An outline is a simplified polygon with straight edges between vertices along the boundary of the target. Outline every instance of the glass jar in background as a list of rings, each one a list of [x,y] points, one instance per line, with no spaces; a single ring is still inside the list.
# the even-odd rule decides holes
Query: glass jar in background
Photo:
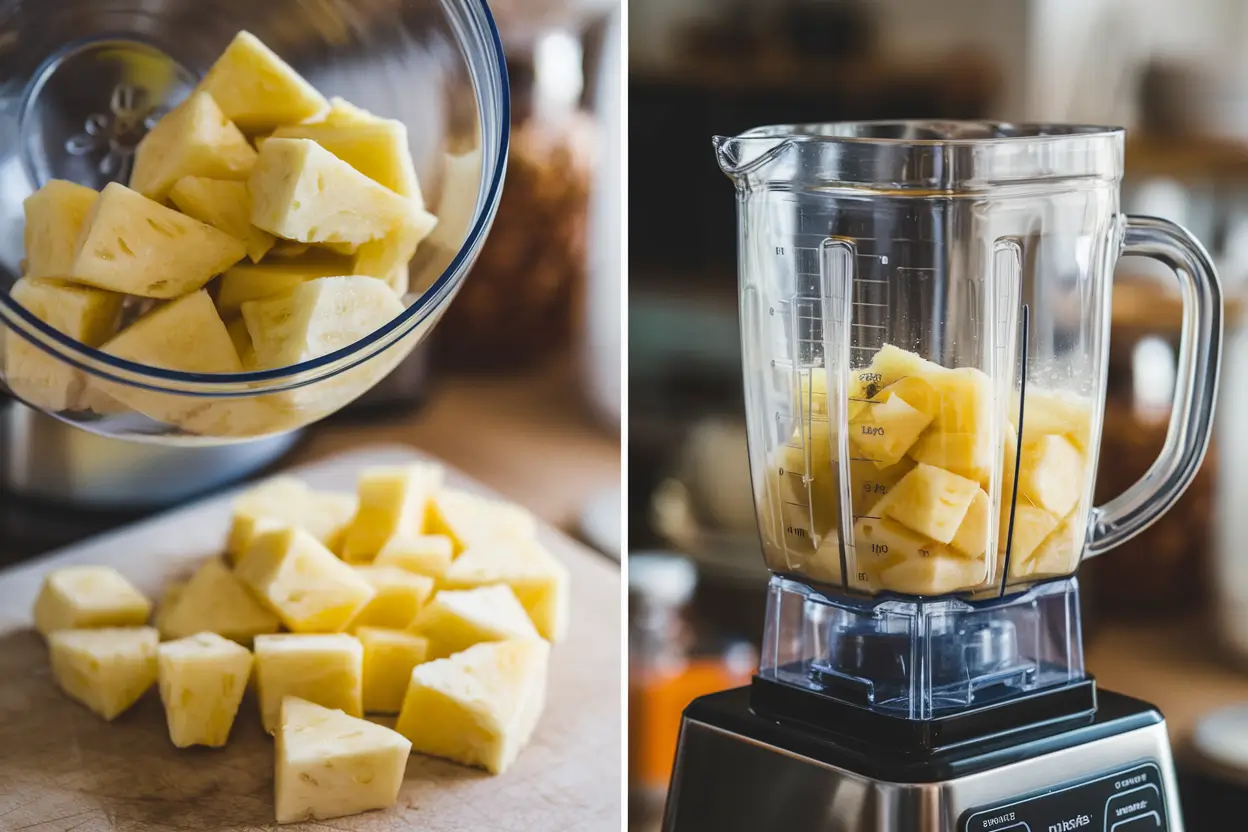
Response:
[[[615,5],[614,0],[582,0],[578,2],[492,3],[504,42],[512,97],[511,140],[505,186],[490,238],[446,319],[449,325],[434,343],[436,365],[447,368],[501,370],[530,366],[570,348],[583,305],[587,268],[587,231],[600,134],[594,115],[583,106],[587,71],[582,39],[589,24]]]
[[[690,620],[689,609],[697,584],[697,572],[691,561],[673,554],[641,553],[629,556],[629,693],[628,744],[629,828],[634,832],[658,830],[675,755],[683,710],[695,697],[747,684],[757,666],[757,651],[747,642],[700,636]]]

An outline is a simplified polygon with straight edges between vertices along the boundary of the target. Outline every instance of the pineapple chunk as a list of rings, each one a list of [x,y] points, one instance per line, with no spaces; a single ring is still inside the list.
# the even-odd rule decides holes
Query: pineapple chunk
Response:
[[[915,463],[908,459],[903,459],[895,465],[882,469],[878,468],[876,464],[865,460],[850,459],[850,475],[853,494],[853,510],[856,517],[860,517],[872,515],[883,499],[900,480],[915,467]],[[812,490],[812,496],[817,496],[823,504],[822,511],[829,512],[833,510],[839,497],[830,488]]]
[[[470,492],[449,488],[438,490],[429,504],[427,527],[429,533],[446,535],[453,540],[456,557],[469,547],[499,539],[532,538],[536,533],[536,521],[531,513],[515,505],[483,497]]]
[[[201,288],[214,276],[221,273],[246,255],[243,242],[219,230],[161,205],[117,183],[111,183],[103,189],[88,219],[82,241],[68,275],[73,281],[126,294],[163,299],[177,298]]]
[[[359,509],[345,535],[341,555],[347,562],[367,562],[373,560],[388,540],[395,536],[419,532],[431,497],[439,489],[444,478],[444,471],[436,465],[417,464],[405,466],[388,466],[365,469],[358,478]]]
[[[180,599],[187,582],[183,581],[176,581],[167,584],[157,606],[153,620],[153,624],[156,628],[162,640],[168,640],[174,638],[168,628],[169,617]]]
[[[984,554],[988,546],[988,531],[991,520],[990,513],[991,502],[986,492],[980,489],[975,495],[962,522],[950,543],[952,549],[965,557],[978,558]]]
[[[169,199],[182,212],[195,219],[212,226],[245,243],[247,256],[257,264],[276,242],[274,237],[250,224],[250,199],[245,182],[187,176],[178,180],[169,193]]]
[[[309,244],[286,240],[278,238],[274,246],[270,251],[270,257],[285,258],[296,258],[301,257],[307,253],[313,247]]]
[[[480,644],[450,658],[422,664],[413,670],[409,687],[395,729],[412,741],[412,750],[444,758],[499,774],[508,768],[531,737],[544,709],[549,651],[547,643],[539,640]]]
[[[342,98],[336,96],[329,99],[330,109],[324,114],[323,123],[330,126],[339,127],[370,124],[380,119],[379,117],[364,109],[356,106]]]
[[[370,276],[390,281],[402,276],[403,290],[395,293],[401,295],[406,291],[406,281],[409,274],[409,265],[419,245],[428,235],[436,224],[436,218],[431,214],[417,209],[412,218],[397,229],[384,237],[362,244],[355,255],[353,274]]]
[[[240,317],[233,319],[226,323],[227,332],[239,357],[240,365],[245,369],[252,367],[255,361],[254,349],[244,320]]]
[[[917,377],[925,379],[934,385],[951,371],[934,362],[922,358],[916,354],[902,349],[892,344],[885,344],[874,356],[868,369],[860,372],[860,380],[868,385],[873,384],[880,389],[890,386],[900,379],[908,377]],[[871,378],[869,374],[877,374],[880,378]]]
[[[407,534],[395,534],[386,542],[374,561],[374,565],[395,566],[415,573],[432,577],[436,579],[443,576],[452,563],[454,551],[454,545],[450,537],[443,535]]]
[[[1025,560],[1012,560],[1009,577],[1035,579],[1073,574],[1077,568],[1082,551],[1084,531],[1075,519],[1083,520],[1079,512],[1074,512],[1056,527]]]
[[[180,639],[204,632],[216,634],[244,645],[250,645],[255,635],[277,633],[280,627],[280,619],[256,599],[238,577],[218,558],[213,557],[205,562],[186,585],[173,608],[162,616],[161,632],[166,638]]]
[[[1084,482],[1084,460],[1078,449],[1066,438],[1054,434],[1035,439],[1024,441],[1019,464],[1019,494],[1059,518],[1066,516],[1078,502],[1082,494]]]
[[[417,614],[433,593],[435,582],[430,577],[409,572],[394,566],[356,566],[355,571],[375,589],[376,593],[365,608],[361,610],[348,626],[352,631],[361,626],[381,627],[395,629],[403,629],[411,625]]]
[[[1004,503],[1001,510],[998,548],[1003,557],[1006,553],[1006,548],[1008,543],[1011,568],[1011,573],[1015,569],[1014,564],[1020,564],[1030,559],[1036,550],[1057,526],[1058,520],[1048,512],[1031,504],[1021,497],[1017,502],[1013,514],[1013,527],[1011,536],[1011,514],[1008,502]]]
[[[898,380],[880,392],[874,399],[881,402],[888,395],[901,397],[907,404],[934,420],[939,416],[942,400],[941,392],[928,377],[918,376],[907,376]]]
[[[164,706],[171,741],[178,748],[200,745],[221,748],[226,744],[251,673],[254,658],[248,650],[214,633],[202,633],[186,638],[161,644],[158,649],[158,675],[160,696]]]
[[[267,262],[259,264],[238,264],[227,270],[222,276],[217,297],[217,305],[223,315],[238,314],[244,302],[276,297],[287,294],[303,284],[323,277],[344,276],[352,273],[352,263],[348,259],[325,255],[309,255],[299,259],[275,263]]]
[[[478,643],[511,639],[540,639],[540,635],[512,590],[507,585],[495,585],[469,590],[441,590],[417,615],[410,628],[414,632],[429,639],[428,658],[435,659],[451,656]]]
[[[873,572],[895,565],[903,560],[921,558],[947,552],[945,547],[889,519],[864,518],[857,521],[854,526],[854,549],[856,569],[866,569]]]
[[[185,176],[197,176],[225,180],[245,180],[257,160],[257,154],[237,127],[224,114],[212,96],[202,92],[196,92],[158,122],[142,140],[136,149],[130,187],[142,195],[159,203],[165,201],[175,183]]]
[[[373,117],[369,122],[338,126],[325,123],[280,127],[273,132],[271,139],[304,139],[313,141],[370,179],[401,196],[415,199],[414,208],[423,207],[423,200],[411,156],[406,126],[401,122]]]
[[[452,563],[440,584],[451,589],[468,589],[495,584],[505,584],[510,586],[542,637],[551,642],[558,642],[566,637],[569,617],[570,576],[567,568],[536,540],[520,538],[512,541],[500,540],[471,547]]]
[[[355,632],[364,649],[363,668],[363,708],[366,713],[398,714],[411,678],[412,669],[427,660],[428,642],[424,637],[400,630],[371,627],[361,627]]]
[[[96,190],[64,180],[52,179],[23,202],[25,220],[24,242],[27,264],[24,274],[27,278],[48,277],[62,277],[68,274],[74,258],[77,243],[91,211],[99,195]]]
[[[971,590],[983,584],[987,578],[987,563],[983,558],[971,559],[946,552],[934,553],[928,557],[907,560],[882,570],[879,575],[879,581],[883,589],[906,594],[926,596],[939,595],[962,590]]]
[[[937,542],[947,544],[952,540],[968,512],[971,503],[980,489],[977,482],[945,470],[920,463],[897,483],[877,509],[884,515]]]
[[[1072,393],[1029,388],[1026,395],[1024,418],[1024,434],[1026,439],[1052,434],[1064,436],[1082,453],[1086,453],[1091,435],[1092,409],[1090,400]],[[1011,423],[1017,428],[1018,412],[1018,397],[1016,393],[1009,415]]]
[[[219,104],[224,116],[237,124],[240,129],[250,134],[265,133],[278,126],[298,123],[325,111],[329,105],[322,95],[250,32],[240,31],[212,67],[196,89],[209,94]]]
[[[280,726],[276,736],[275,819],[279,824],[328,819],[394,806],[397,802],[412,744],[404,737],[391,729],[291,696],[281,703]]]
[[[249,548],[258,533],[287,525],[301,527],[332,552],[340,547],[343,536],[356,511],[357,501],[353,494],[311,491],[304,483],[292,477],[281,476],[270,479],[241,494],[234,503],[232,523],[227,540],[226,553],[231,563],[237,563]]]
[[[987,483],[997,458],[991,439],[992,411],[992,395],[990,379],[980,370],[973,368],[960,368],[937,375],[932,382],[941,396],[940,411],[931,428],[910,450],[910,456],[919,462],[946,469],[982,484]]]
[[[287,526],[260,533],[237,565],[236,574],[257,596],[262,602],[278,615],[289,630],[296,633],[340,632],[375,595],[373,587],[348,566],[339,560],[313,536],[302,528]]]
[[[25,277],[17,281],[11,289],[11,298],[33,315],[58,331],[89,347],[98,347],[117,331],[123,296],[114,293],[75,285],[58,279]],[[14,394],[33,406],[55,412],[80,408],[85,395],[88,382],[85,374],[71,365],[46,353],[12,329],[3,333],[5,381]]]
[[[102,566],[67,566],[53,571],[46,576],[33,610],[35,628],[46,637],[59,630],[145,625],[151,612],[151,603],[129,581],[113,568]]]
[[[311,140],[303,139],[270,139],[264,143],[248,183],[252,200],[251,223],[277,236],[308,243],[362,243],[385,236],[410,218],[414,206],[409,200],[371,180]]]
[[[157,631],[150,627],[124,627],[86,630],[59,630],[49,637],[50,658],[53,674],[59,686],[71,697],[85,705],[109,722],[131,707],[158,680],[157,651],[159,640]]]
[[[863,456],[869,458],[882,470],[898,463],[932,421],[932,417],[913,407],[900,396],[894,393],[885,393],[879,401],[867,405],[849,422],[850,438],[853,445]]]
[[[272,734],[278,727],[282,700],[289,696],[297,696],[328,708],[338,708],[353,716],[362,716],[362,689],[363,647],[355,637],[344,634],[258,635],[254,646],[256,684],[262,721],[265,730]]]

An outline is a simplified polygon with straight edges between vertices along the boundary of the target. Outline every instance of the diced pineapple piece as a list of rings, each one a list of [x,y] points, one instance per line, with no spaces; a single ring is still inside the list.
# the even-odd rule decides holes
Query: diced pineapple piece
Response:
[[[398,714],[410,682],[412,669],[427,660],[428,642],[424,637],[400,630],[361,626],[355,633],[363,646],[363,708],[366,713]]]
[[[191,217],[216,228],[245,243],[247,256],[257,264],[275,244],[275,237],[250,224],[250,199],[245,182],[187,176],[178,180],[169,192],[169,199],[179,210]]]
[[[171,740],[178,749],[200,745],[221,748],[226,744],[251,672],[254,657],[248,650],[214,633],[202,633],[179,640],[167,642],[159,646],[159,688]]]
[[[85,705],[109,722],[131,707],[157,680],[157,651],[159,640],[157,631],[150,627],[123,627],[118,628],[57,630],[48,639],[53,674],[58,684],[68,695]]]
[[[405,284],[408,274],[409,265],[419,245],[428,235],[436,224],[436,217],[416,208],[413,217],[385,237],[362,244],[357,251],[352,273],[390,280],[400,273]]]
[[[992,395],[990,379],[980,370],[973,368],[961,368],[951,371],[947,370],[931,379],[940,396],[940,412],[930,429],[909,452],[916,461],[943,468],[986,485],[997,459],[991,438],[992,416]]]
[[[84,235],[68,277],[74,281],[126,294],[163,299],[177,298],[201,288],[214,276],[223,272],[246,255],[243,242],[219,230],[161,205],[118,183],[111,183],[103,189],[87,220]]]
[[[98,566],[68,566],[50,572],[45,578],[33,611],[35,628],[46,637],[59,630],[109,627],[120,627],[146,624],[151,611],[151,603],[130,582],[112,567]]]
[[[196,92],[161,119],[142,140],[136,149],[130,188],[157,202],[164,202],[175,183],[185,176],[198,176],[224,180],[245,180],[257,160],[257,154],[235,124],[225,116],[213,97],[203,92]]]
[[[255,640],[255,671],[259,704],[264,729],[272,734],[278,727],[282,700],[289,696],[296,696],[326,707],[340,709],[353,716],[362,716],[362,688],[363,648],[355,637],[344,634],[260,635]]]
[[[1013,511],[1012,530],[1011,536],[1011,513],[1008,500],[1003,503],[1001,510],[998,548],[1001,554],[1005,555],[1008,543],[1012,573],[1015,568],[1013,564],[1027,561],[1046,538],[1056,527],[1059,521],[1051,514],[1020,497]]]
[[[854,524],[855,571],[864,569],[875,572],[894,565],[905,559],[919,558],[947,552],[945,547],[889,519],[861,518]]]
[[[359,244],[383,237],[397,228],[411,216],[413,208],[411,201],[376,183],[309,139],[270,139],[264,143],[248,183],[252,200],[251,223],[266,231],[288,239],[313,243],[341,242]]]
[[[966,557],[977,558],[984,554],[988,545],[988,533],[991,520],[991,502],[986,492],[981,488],[975,495],[962,522],[950,543],[951,548],[956,552]]]
[[[356,511],[357,501],[354,494],[331,492],[314,492],[296,478],[283,476],[273,478],[243,493],[236,499],[231,527],[227,540],[226,555],[233,564],[243,556],[258,533],[287,525],[301,527],[331,551],[338,549]]]
[[[902,478],[916,465],[912,460],[904,458],[895,465],[880,470],[873,462],[851,458],[850,473],[853,498],[853,510],[856,516],[865,516],[872,515],[881,501]],[[828,492],[825,496],[821,491],[815,490],[815,495],[825,502],[839,500],[839,496],[830,489],[824,489]],[[830,513],[834,508],[825,506],[822,510]]]
[[[1026,394],[1026,405],[1023,417],[1025,438],[1029,439],[1051,434],[1064,436],[1082,452],[1086,453],[1091,434],[1092,410],[1091,402],[1087,398],[1062,391],[1036,389],[1029,387]],[[1010,420],[1016,429],[1018,418],[1018,397],[1016,393],[1009,415]]]
[[[536,533],[536,521],[532,514],[516,505],[486,498],[470,492],[445,487],[434,494],[430,502],[426,529],[429,533],[446,535],[453,540],[456,557],[470,546],[489,542],[495,539],[532,538]]]
[[[884,344],[874,356],[867,371],[880,377],[875,379],[869,378],[861,379],[868,384],[875,384],[880,390],[905,377],[920,377],[934,384],[948,374],[949,370],[936,363],[923,358],[914,353],[902,349],[892,344]]]
[[[312,248],[311,244],[285,240],[278,238],[275,243],[274,247],[270,250],[269,256],[280,258],[298,258],[303,256]]]
[[[163,641],[174,638],[168,629],[168,623],[169,617],[181,597],[187,582],[183,581],[175,581],[167,584],[159,602],[156,607],[153,623]]]
[[[96,190],[64,180],[52,179],[23,202],[25,220],[24,243],[27,264],[24,274],[27,278],[50,277],[63,277],[68,274],[76,252],[77,243],[91,211],[99,195]]]
[[[322,122],[327,125],[339,127],[367,124],[377,121],[379,117],[364,109],[352,104],[341,97],[334,96],[329,99],[330,108],[325,114]]]
[[[291,696],[282,701],[279,728],[276,737],[275,819],[280,824],[333,818],[395,806],[413,744],[392,729]]]
[[[1083,517],[1080,512],[1075,511],[1059,524],[1025,560],[1012,560],[1009,577],[1035,579],[1073,574],[1078,566],[1085,534],[1084,528],[1076,521],[1082,521]]]
[[[929,557],[909,559],[881,571],[879,575],[880,584],[885,589],[906,594],[929,596],[974,589],[984,583],[987,578],[986,562],[983,558],[971,559],[946,552],[933,554]]]
[[[381,627],[395,629],[403,629],[411,625],[417,614],[434,592],[434,579],[392,566],[356,566],[355,571],[376,590],[376,594],[351,622],[348,629],[354,630],[361,626]]]
[[[402,196],[415,199],[414,208],[423,207],[423,200],[411,157],[406,126],[401,122],[373,117],[369,122],[338,126],[326,123],[280,127],[273,132],[272,139],[310,139],[377,183]]]
[[[878,510],[884,515],[937,542],[947,544],[952,540],[968,511],[971,503],[980,489],[978,483],[943,469],[920,463],[896,484]]]
[[[227,270],[222,276],[216,303],[224,316],[239,313],[244,302],[267,299],[287,294],[304,283],[324,277],[342,276],[352,274],[352,264],[350,260],[329,255],[306,255],[298,259],[256,264],[238,264]]]
[[[988,433],[951,433],[932,428],[922,436],[909,451],[909,456],[917,462],[948,470],[975,481],[982,486],[989,484],[991,456],[991,441]]]
[[[359,508],[345,535],[341,555],[349,562],[367,562],[373,560],[388,540],[395,536],[419,532],[432,496],[438,491],[444,478],[444,470],[435,465],[417,464],[404,466],[385,466],[366,469],[360,474],[357,485]]]
[[[209,93],[219,105],[224,115],[250,135],[267,132],[278,126],[298,123],[325,111],[329,105],[322,95],[256,37],[245,31],[240,31],[204,77],[197,89]]]
[[[890,395],[899,397],[912,407],[934,420],[939,416],[942,402],[941,390],[927,376],[905,376],[882,390],[875,397],[874,401],[883,401]]]
[[[496,584],[505,584],[510,586],[542,637],[551,642],[558,642],[566,637],[570,612],[570,576],[568,570],[543,546],[534,539],[519,538],[512,540],[501,539],[470,547],[451,564],[440,584],[451,589],[468,589]]]
[[[111,292],[80,286],[58,279],[25,277],[17,281],[11,289],[11,298],[36,317],[60,332],[90,347],[98,347],[117,331],[123,296]],[[56,412],[81,408],[88,381],[84,373],[62,360],[48,354],[10,328],[3,334],[3,361],[6,382],[14,394],[33,406]]]
[[[415,668],[395,729],[412,741],[412,750],[445,758],[500,774],[508,768],[532,736],[544,707],[549,649],[545,641],[535,640],[480,644],[447,659],[426,663]]]
[[[205,632],[214,633],[244,645],[250,645],[254,636],[279,632],[280,624],[278,617],[258,601],[244,584],[226,565],[221,559],[213,557],[203,564],[183,589],[177,603],[163,618],[161,632],[168,638],[179,639]]]
[[[893,393],[885,393],[879,401],[867,405],[849,422],[850,440],[854,447],[865,457],[870,459],[880,468],[887,468],[899,462],[932,420],[930,416],[911,406],[900,396]]]
[[[451,564],[454,552],[454,545],[450,537],[443,535],[429,535],[405,533],[393,535],[384,545],[374,561],[374,565],[395,566],[419,574],[437,578],[442,577]]]
[[[231,320],[226,323],[226,329],[239,357],[241,366],[246,369],[254,365],[255,360],[254,349],[244,320],[240,317]]]
[[[282,621],[293,633],[340,632],[376,594],[373,587],[309,533],[301,528],[287,526],[260,533],[237,565],[236,574]]]
[[[540,639],[540,635],[512,590],[507,585],[495,585],[469,590],[441,590],[421,611],[411,625],[410,630],[429,639],[429,659],[446,658],[478,643],[510,639]]]
[[[1084,481],[1084,460],[1078,449],[1064,436],[1049,435],[1035,439],[1024,441],[1019,464],[1019,493],[1059,518],[1066,516],[1074,507],[1082,496]]]

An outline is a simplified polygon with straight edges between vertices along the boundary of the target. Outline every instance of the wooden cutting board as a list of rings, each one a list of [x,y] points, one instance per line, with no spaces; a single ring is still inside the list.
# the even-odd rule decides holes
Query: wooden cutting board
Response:
[[[166,582],[187,575],[201,559],[220,552],[229,521],[230,494],[180,509],[0,573],[0,830],[47,832],[118,830],[400,830],[436,832],[541,832],[615,830],[621,826],[621,579],[619,567],[547,526],[539,532],[545,544],[570,568],[572,583],[571,636],[553,650],[548,704],[533,740],[509,771],[497,777],[418,754],[411,757],[397,808],[327,821],[278,827],[273,822],[273,742],[262,732],[254,699],[244,699],[227,748],[178,750],[170,744],[155,689],[110,725],[61,693],[52,679],[43,640],[31,629],[30,612],[46,570],[71,564],[112,564],[155,600]],[[361,467],[428,459],[410,448],[390,445],[362,450],[291,471],[317,489],[351,491]],[[448,469],[449,483],[487,493],[485,489]]]

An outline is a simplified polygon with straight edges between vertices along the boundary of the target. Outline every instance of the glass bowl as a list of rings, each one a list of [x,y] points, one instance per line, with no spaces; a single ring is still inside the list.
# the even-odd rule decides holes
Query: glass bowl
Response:
[[[314,422],[352,402],[392,371],[429,333],[459,289],[486,236],[498,204],[507,157],[510,102],[502,47],[490,8],[481,0],[41,0],[0,10],[0,348],[37,350],[52,358],[51,372],[69,374],[75,393],[62,409],[26,402],[60,419],[99,434],[136,440],[180,444],[223,444],[283,433]],[[349,346],[287,368],[227,374],[188,373],[130,362],[76,342],[23,308],[9,294],[23,270],[24,199],[53,177],[100,189],[110,181],[127,181],[135,145],[158,117],[182,100],[240,30],[253,33],[328,98],[338,96],[372,113],[404,122],[425,203],[438,218],[437,227],[416,251],[402,314]]]

